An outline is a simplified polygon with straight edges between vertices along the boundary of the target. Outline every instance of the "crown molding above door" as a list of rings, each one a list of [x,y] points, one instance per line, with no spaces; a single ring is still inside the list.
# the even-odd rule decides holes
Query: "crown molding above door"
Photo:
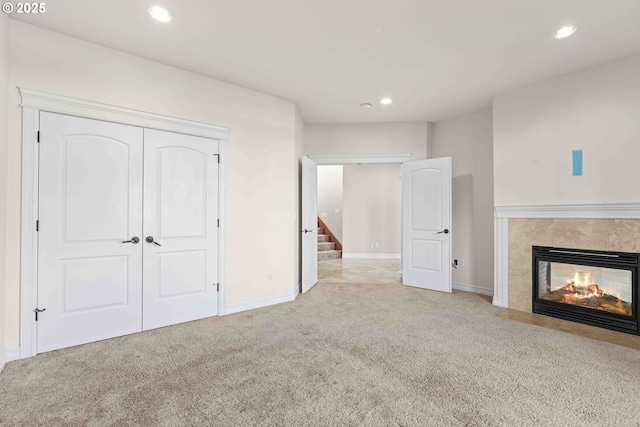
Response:
[[[87,100],[18,87],[22,100],[20,105],[24,108],[30,108],[38,110],[115,122],[119,123],[165,130],[216,139],[228,139],[229,128],[169,116],[128,108]]]

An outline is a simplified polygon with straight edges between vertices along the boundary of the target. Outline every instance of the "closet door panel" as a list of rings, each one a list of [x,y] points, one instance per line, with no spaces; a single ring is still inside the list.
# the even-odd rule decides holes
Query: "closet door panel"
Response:
[[[37,351],[42,352],[141,331],[142,327],[142,246],[123,242],[142,235],[142,185],[143,133],[141,128],[43,112],[40,116],[39,221],[38,244],[38,308],[45,311],[38,314],[37,331]]]
[[[143,326],[144,330],[216,315],[217,311],[218,180],[218,144],[216,140],[163,131],[144,129],[144,166],[144,291]]]

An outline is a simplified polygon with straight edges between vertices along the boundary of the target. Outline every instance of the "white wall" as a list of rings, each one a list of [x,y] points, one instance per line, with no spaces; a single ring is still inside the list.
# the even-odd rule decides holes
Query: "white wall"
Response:
[[[493,290],[493,228],[494,224],[493,193],[493,157],[492,153],[493,135],[492,110],[489,108],[467,115],[433,124],[429,155],[430,158],[444,157],[448,156],[452,157],[452,220],[452,258],[465,260],[465,266],[453,270],[453,281],[457,284],[471,286],[470,290],[481,289],[490,294]]]
[[[318,182],[318,200],[317,198],[318,215],[338,240],[343,243],[343,165],[319,165],[318,170],[317,180]]]
[[[9,205],[7,199],[7,176],[8,158],[7,154],[8,142],[8,117],[7,98],[8,78],[9,70],[8,66],[9,50],[9,20],[7,14],[1,14],[0,17],[0,314],[0,348],[0,370],[4,359],[4,352],[7,347],[6,342],[6,316],[2,315],[6,312],[6,285],[7,215],[7,210]]]
[[[297,165],[296,116],[294,103],[225,83],[11,20],[10,25],[9,93],[8,199],[0,208],[8,208],[7,302],[7,347],[18,347],[19,295],[21,112],[18,86],[223,126],[231,128],[228,147],[227,268],[227,305],[233,305],[278,296],[291,295],[297,281],[295,264],[298,258],[294,252],[298,219],[296,200]],[[273,281],[269,282],[266,275],[273,273]]]
[[[307,125],[305,136],[305,154],[310,155],[339,154],[376,154],[413,153],[412,160],[426,159],[427,149],[427,123],[410,122],[412,123],[378,123],[356,124],[322,125]]]
[[[357,164],[344,166],[344,197],[343,252],[347,258],[351,254],[393,254],[399,256],[401,248],[401,168],[399,164]],[[378,243],[378,247],[371,248],[371,243]]]
[[[494,161],[495,205],[530,205],[624,203],[636,203],[640,201],[640,192],[637,188],[640,177],[638,162],[640,158],[640,54],[560,77],[554,78],[494,97]],[[572,150],[583,150],[583,177],[572,176]]]

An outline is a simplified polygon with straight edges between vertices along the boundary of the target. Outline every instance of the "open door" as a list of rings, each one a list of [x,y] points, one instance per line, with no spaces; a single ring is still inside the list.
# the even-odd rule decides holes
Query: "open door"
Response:
[[[403,284],[437,291],[452,292],[451,270],[451,157],[406,162],[402,164],[402,262]]]
[[[307,156],[303,156],[302,161],[302,194],[301,198],[302,208],[302,219],[301,223],[302,243],[302,292],[305,293],[309,290],[317,283],[318,277],[317,232],[318,227],[317,222],[317,164]]]

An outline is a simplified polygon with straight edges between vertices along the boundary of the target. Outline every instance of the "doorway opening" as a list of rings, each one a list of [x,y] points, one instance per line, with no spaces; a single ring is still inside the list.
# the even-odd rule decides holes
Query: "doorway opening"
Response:
[[[318,165],[318,196],[317,205],[319,222],[323,233],[318,235],[318,282],[331,283],[401,284],[400,276],[401,268],[401,199],[402,195],[401,176],[401,167],[399,163],[388,164],[364,164]],[[329,242],[326,235],[335,236]],[[333,240],[337,241],[335,248]]]

